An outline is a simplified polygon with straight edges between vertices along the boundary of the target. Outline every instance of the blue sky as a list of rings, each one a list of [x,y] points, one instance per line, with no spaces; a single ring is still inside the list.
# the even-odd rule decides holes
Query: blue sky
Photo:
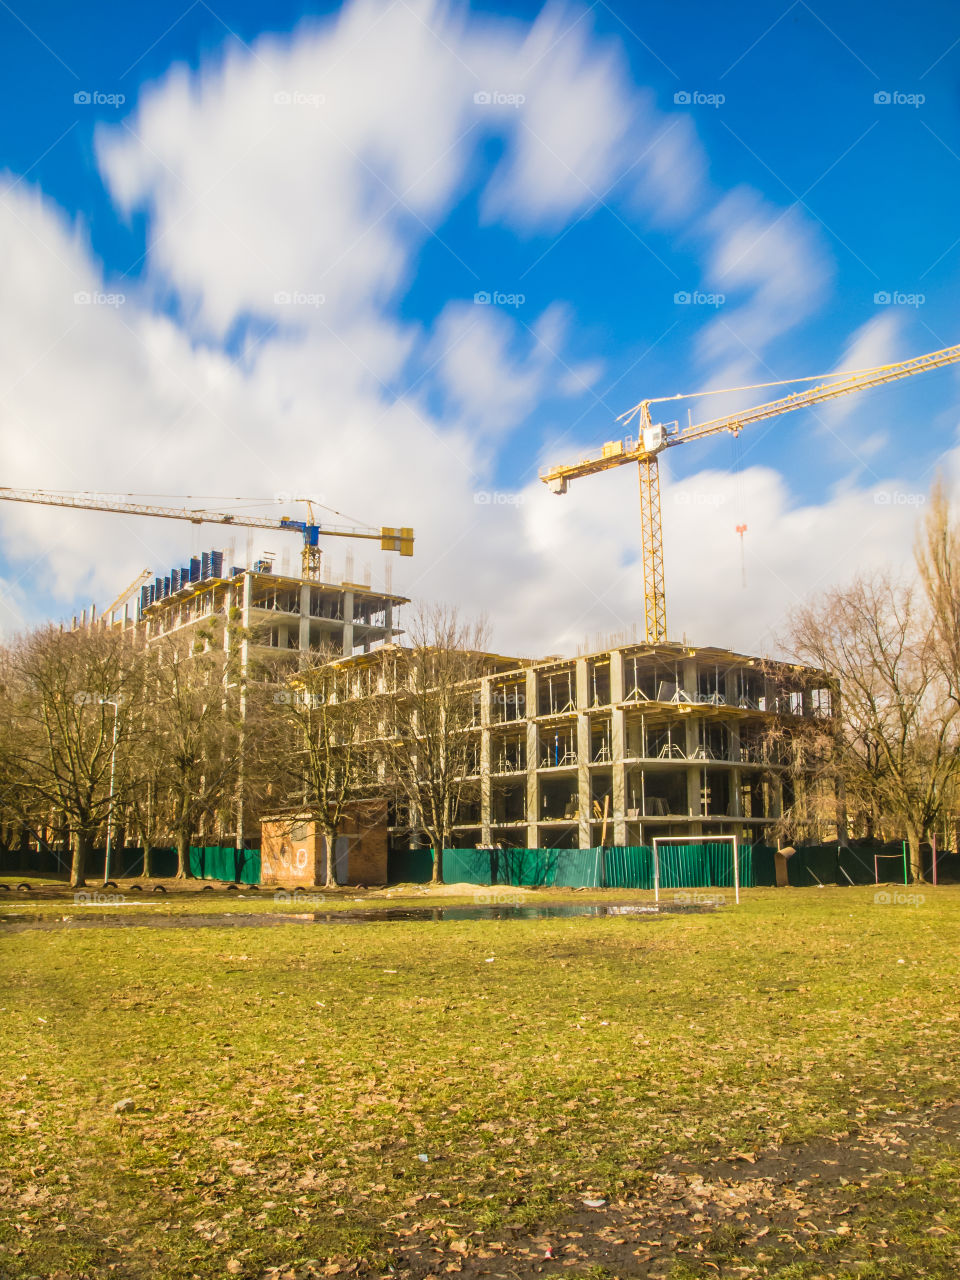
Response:
[[[0,296],[0,412],[4,412],[5,485],[265,498],[306,491],[370,523],[413,523],[419,535],[416,561],[394,567],[396,589],[486,609],[498,647],[560,652],[589,635],[628,630],[640,613],[634,476],[623,472],[579,482],[562,502],[544,493],[535,472],[618,434],[612,420],[641,397],[739,385],[901,359],[960,341],[954,306],[960,266],[960,12],[948,4],[872,4],[448,5],[422,0],[322,6],[45,4],[0,9],[0,234],[11,269]],[[954,480],[958,377],[949,369],[822,410],[670,452],[664,475],[671,633],[761,650],[792,604],[831,580],[908,556],[914,520],[937,467]],[[146,562],[158,571],[218,539],[215,532],[3,505],[0,528],[7,629],[107,599]],[[747,587],[740,588],[738,523],[746,523]],[[76,305],[77,291],[124,302]],[[343,544],[330,550],[335,574],[345,568]]]

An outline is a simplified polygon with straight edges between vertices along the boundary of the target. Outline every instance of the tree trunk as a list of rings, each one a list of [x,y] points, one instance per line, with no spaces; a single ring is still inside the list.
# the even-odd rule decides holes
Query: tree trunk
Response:
[[[176,879],[192,878],[189,859],[189,835],[182,831],[178,831],[176,839],[178,865]]]
[[[326,856],[325,863],[324,888],[333,889],[338,887],[336,876],[336,832],[323,831],[323,836]]]
[[[81,888],[85,886],[85,873],[89,852],[92,846],[92,842],[88,832],[83,830],[76,832],[73,844],[73,852],[70,883],[72,888]]]
[[[916,882],[924,882],[923,863],[920,847],[920,831],[914,823],[906,822],[909,853],[909,862],[912,880]]]

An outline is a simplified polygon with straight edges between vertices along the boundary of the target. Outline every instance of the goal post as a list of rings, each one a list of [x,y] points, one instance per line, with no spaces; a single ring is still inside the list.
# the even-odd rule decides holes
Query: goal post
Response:
[[[652,841],[653,869],[653,881],[655,901],[659,905],[662,881],[660,853],[662,849],[682,845],[696,845],[727,844],[731,847],[735,903],[740,904],[740,877],[739,840],[736,835],[711,835],[709,836],[664,836],[654,837]]]
[[[905,885],[909,883],[908,872],[907,847],[906,841],[902,841],[902,853],[874,853],[875,884],[879,884],[879,859],[895,859],[902,862],[903,874],[903,882]]]

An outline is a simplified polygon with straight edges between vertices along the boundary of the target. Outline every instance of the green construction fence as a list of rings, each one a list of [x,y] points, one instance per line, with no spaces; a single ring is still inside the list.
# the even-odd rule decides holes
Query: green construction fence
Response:
[[[189,861],[191,874],[198,879],[210,879],[235,883],[259,884],[261,873],[260,849],[248,849],[238,850],[233,846],[191,846],[189,850]]]
[[[441,874],[445,883],[537,887],[613,887],[653,889],[653,854],[650,846],[577,849],[445,849]],[[733,863],[730,843],[706,841],[694,844],[659,845],[660,881],[662,888],[733,886]],[[432,852],[427,849],[392,851],[387,862],[389,883],[426,882],[431,878],[433,866]],[[739,846],[740,884],[747,888],[754,885],[752,850],[747,844]]]

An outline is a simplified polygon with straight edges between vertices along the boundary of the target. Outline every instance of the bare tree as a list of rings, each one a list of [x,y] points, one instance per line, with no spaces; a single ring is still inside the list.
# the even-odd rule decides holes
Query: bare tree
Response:
[[[48,625],[15,641],[7,653],[4,710],[10,732],[3,737],[15,745],[19,770],[17,793],[25,818],[37,825],[53,813],[70,827],[73,842],[71,882],[76,888],[84,884],[88,856],[104,823],[123,806],[126,791],[137,784],[136,770],[128,766],[141,724],[143,652],[129,634],[96,628],[65,632]]]
[[[374,741],[378,724],[378,708],[355,664],[344,664],[339,654],[321,650],[301,655],[301,664],[283,687],[265,691],[266,701],[251,732],[259,756],[268,762],[272,794],[279,807],[290,815],[291,826],[298,825],[308,813],[324,837],[326,852],[325,887],[336,887],[335,851],[337,836],[348,810],[369,799],[377,781],[377,755]]]
[[[923,879],[920,845],[956,785],[960,761],[960,704],[950,696],[922,595],[914,584],[900,585],[882,573],[827,593],[821,600],[795,611],[790,623],[790,649],[799,660],[827,671],[839,684],[837,759],[848,793],[873,806],[876,813],[891,816],[907,835],[914,878]]]
[[[942,479],[938,478],[932,488],[925,516],[918,534],[915,552],[920,579],[930,611],[930,632],[934,640],[934,657],[952,701],[960,705],[960,529],[955,521]]]
[[[442,851],[449,846],[471,773],[476,773],[479,718],[478,682],[491,663],[485,652],[486,632],[484,622],[464,622],[453,607],[420,607],[408,628],[408,644],[393,651],[390,660],[384,660],[383,725],[379,742],[385,779],[395,796],[403,800],[409,810],[411,828],[425,830],[434,850],[433,882],[442,882]]]
[[[242,744],[240,703],[235,691],[227,688],[225,655],[219,650],[204,651],[202,640],[188,652],[172,638],[161,638],[150,647],[151,729],[146,747],[149,758],[149,774],[162,807],[157,819],[173,837],[177,853],[177,878],[190,878],[189,847],[203,825],[216,826],[220,815],[232,804],[240,772]]]

